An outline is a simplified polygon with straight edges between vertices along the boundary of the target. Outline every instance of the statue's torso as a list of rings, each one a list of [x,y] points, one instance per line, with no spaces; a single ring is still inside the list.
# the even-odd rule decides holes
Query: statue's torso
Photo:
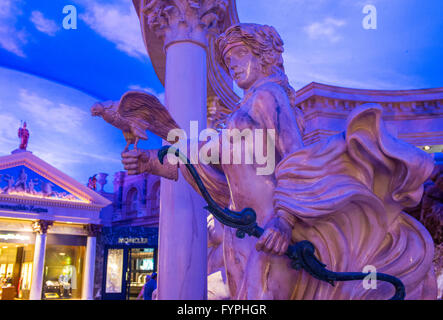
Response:
[[[253,99],[247,99],[240,107],[228,120],[226,124],[226,129],[237,129],[241,132],[245,130],[249,129],[250,135],[246,138],[242,138],[237,141],[233,140],[229,147],[230,153],[230,164],[221,164],[230,187],[231,193],[231,208],[239,211],[246,207],[252,207],[257,213],[257,219],[259,224],[264,224],[272,213],[272,199],[276,183],[274,174],[266,175],[257,175],[257,168],[265,166],[257,164],[254,154],[254,147],[255,143],[254,138],[255,129],[263,129],[262,125],[253,119],[250,114],[252,107],[252,103]],[[241,164],[234,163],[234,153],[241,155]],[[252,164],[245,162],[247,153],[252,160]],[[245,143],[247,141],[254,141],[254,143]],[[267,131],[263,130],[265,136]]]

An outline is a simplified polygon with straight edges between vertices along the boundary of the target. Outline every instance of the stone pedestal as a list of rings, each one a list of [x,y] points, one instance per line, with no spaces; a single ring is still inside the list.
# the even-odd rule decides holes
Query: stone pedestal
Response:
[[[25,149],[22,149],[18,148],[14,150],[10,153],[13,154],[14,154],[26,152],[33,153]]]

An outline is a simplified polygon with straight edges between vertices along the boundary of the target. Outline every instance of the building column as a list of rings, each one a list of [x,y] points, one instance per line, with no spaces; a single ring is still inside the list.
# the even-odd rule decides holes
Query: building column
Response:
[[[189,136],[190,121],[198,121],[199,130],[206,128],[207,90],[207,37],[209,32],[217,34],[220,30],[219,24],[227,8],[227,1],[210,0],[194,1],[180,1],[149,2],[142,11],[147,20],[151,22],[149,26],[164,43],[166,54],[165,89],[166,106],[174,119]],[[161,186],[159,234],[158,287],[158,300],[207,300],[207,233],[205,205],[203,200],[187,183],[181,175],[177,182],[162,179]]]
[[[101,229],[101,225],[89,224],[84,226],[88,236],[87,239],[86,254],[84,268],[83,276],[82,293],[82,300],[94,300],[94,285],[96,249],[96,238]]]
[[[45,220],[40,220],[34,222],[32,226],[34,232],[37,232],[36,237],[34,253],[33,265],[31,285],[30,296],[30,300],[41,300],[42,290],[44,271],[44,265],[46,244],[46,240],[47,232],[48,228],[53,224],[53,221]]]

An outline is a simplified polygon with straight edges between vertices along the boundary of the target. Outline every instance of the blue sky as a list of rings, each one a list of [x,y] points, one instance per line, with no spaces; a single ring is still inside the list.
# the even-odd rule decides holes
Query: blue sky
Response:
[[[89,117],[89,108],[96,100],[117,100],[128,89],[143,89],[164,98],[164,90],[154,72],[141,37],[139,22],[130,0],[42,0],[36,1],[14,0],[2,0],[0,7],[0,155],[8,154],[19,145],[16,132],[21,120],[27,120],[31,135],[29,150],[83,183],[95,172],[108,172],[112,176],[115,171],[122,170],[119,155],[125,144],[120,132],[99,119]],[[285,66],[291,83],[296,90],[313,81],[342,86],[373,89],[408,89],[443,87],[443,0],[236,0],[241,22],[256,22],[275,26],[285,42]],[[72,3],[78,10],[78,27],[75,31],[62,29],[63,7]],[[366,30],[362,27],[363,7],[371,3],[377,8],[377,30]],[[141,147],[150,148],[157,147],[161,141],[153,137]]]

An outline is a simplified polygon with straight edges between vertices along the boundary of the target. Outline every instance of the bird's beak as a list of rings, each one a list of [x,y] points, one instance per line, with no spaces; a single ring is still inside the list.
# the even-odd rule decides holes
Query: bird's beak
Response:
[[[91,116],[97,116],[98,114],[98,113],[94,106],[91,108]]]
[[[99,111],[98,110],[101,105],[100,103],[95,103],[91,108],[91,115],[93,116],[97,116],[99,115]]]

